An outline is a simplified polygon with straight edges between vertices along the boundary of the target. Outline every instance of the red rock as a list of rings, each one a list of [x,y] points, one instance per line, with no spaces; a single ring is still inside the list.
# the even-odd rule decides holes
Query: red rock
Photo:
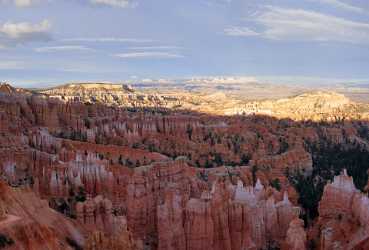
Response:
[[[158,244],[158,249],[167,250],[186,250],[186,243],[185,234],[183,226],[183,210],[181,202],[181,197],[172,193],[168,193],[166,197],[163,205],[159,205],[157,209],[157,216]]]
[[[14,249],[73,249],[67,240],[75,242],[81,246],[84,244],[84,230],[76,223],[66,218],[48,207],[47,201],[41,200],[29,189],[12,189],[2,182],[0,182],[0,202],[6,214],[0,222],[0,232],[14,241]]]
[[[285,250],[305,250],[306,248],[307,237],[303,225],[304,227],[304,223],[303,221],[299,219],[294,219],[296,220],[291,221],[287,233]]]
[[[42,248],[40,244],[57,249],[69,248],[66,237],[89,249],[141,249],[145,247],[153,249],[197,249],[234,250],[267,248],[272,245],[288,249],[302,248],[306,243],[306,235],[298,216],[300,209],[297,205],[298,195],[284,174],[287,170],[305,172],[306,176],[312,171],[312,157],[305,147],[309,143],[318,143],[321,138],[331,143],[344,143],[346,139],[364,148],[365,144],[353,123],[326,125],[321,128],[314,123],[296,123],[291,120],[280,121],[270,117],[250,116],[221,117],[187,112],[164,111],[160,113],[142,112],[130,112],[122,108],[100,104],[86,105],[77,101],[68,101],[29,94],[0,94],[0,167],[2,178],[11,186],[18,188],[12,191],[5,191],[4,210],[0,209],[0,218],[10,219],[11,224],[4,232],[15,238],[17,246],[31,245],[35,249]],[[321,249],[359,247],[367,249],[368,199],[355,189],[349,176],[341,176],[326,187],[319,207],[320,217],[314,224],[317,232],[320,228]],[[104,102],[110,102],[109,95],[99,91],[98,96]],[[157,101],[154,97],[137,103],[144,106]],[[269,186],[276,179],[280,180],[280,191]],[[85,202],[77,203],[79,191],[87,197]],[[123,90],[127,99],[132,94]],[[62,213],[49,209],[48,204]],[[20,217],[23,221],[11,221],[15,218]],[[46,201],[41,202],[34,192]],[[45,239],[37,244],[37,238]]]
[[[321,249],[335,249],[339,248],[346,249],[367,249],[369,246],[369,236],[368,223],[369,215],[368,211],[369,205],[369,200],[366,195],[359,192],[354,186],[352,178],[347,175],[346,170],[340,175],[335,177],[333,182],[325,187],[323,196],[319,205],[319,223],[321,230],[321,242],[320,240]]]

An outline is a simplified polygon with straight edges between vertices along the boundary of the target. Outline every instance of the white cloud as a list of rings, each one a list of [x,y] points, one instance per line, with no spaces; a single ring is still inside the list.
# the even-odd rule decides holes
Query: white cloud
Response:
[[[266,10],[256,16],[253,20],[258,26],[263,26],[262,30],[256,32],[261,37],[269,39],[278,40],[303,41],[316,41],[325,42],[329,41],[355,43],[369,43],[369,23],[357,22],[341,18],[312,11],[308,11],[300,9],[290,9],[268,6]],[[242,32],[238,32],[238,36],[243,36]],[[226,30],[225,34],[230,35]],[[237,33],[233,32],[234,37]]]
[[[179,52],[182,48],[183,47],[173,46],[141,46],[137,47],[130,47],[126,49],[133,52],[120,53],[115,55],[117,57],[128,59],[134,59],[132,58],[140,59],[138,58],[147,59],[169,59],[184,58],[184,56]]]
[[[354,6],[350,4],[344,2],[340,0],[316,0],[318,1],[325,4],[328,4],[336,8],[339,8],[344,10],[358,13],[362,13],[366,11],[365,10],[359,7]]]
[[[257,36],[260,34],[252,30],[247,27],[240,27],[234,26],[232,27],[226,28],[224,31],[226,35],[233,36]]]
[[[28,7],[36,3],[38,1],[34,0],[16,0],[14,1],[16,6],[19,7]]]
[[[68,42],[107,42],[126,43],[147,43],[152,42],[154,41],[149,39],[131,38],[111,37],[98,37],[100,38],[91,37],[89,38],[79,37],[77,38],[70,38],[64,39],[61,41]]]
[[[124,8],[135,6],[134,5],[130,0],[89,0],[92,4],[101,5],[105,5],[113,7],[117,7]]]
[[[16,39],[35,33],[43,33],[49,30],[50,25],[48,21],[46,20],[45,20],[39,24],[32,24],[25,22],[20,23],[16,23],[8,22],[4,24],[3,25],[0,29],[1,32],[11,38]]]
[[[182,49],[182,47],[176,46],[142,46],[138,47],[133,47],[127,48],[130,50],[177,50]]]
[[[0,47],[5,47],[14,46],[19,44],[23,44],[28,42],[47,41],[51,39],[50,33],[49,32],[51,25],[48,20],[44,20],[38,24],[34,24],[26,22],[16,23],[11,22],[7,22],[0,26]]]
[[[44,47],[36,48],[35,50],[36,52],[45,53],[56,52],[73,51],[90,52],[95,51],[94,49],[83,46],[77,45],[72,45],[68,46],[62,46]]]
[[[133,59],[135,58],[140,59],[138,58],[147,59],[169,59],[182,58],[185,56],[178,54],[174,53],[162,52],[133,52],[131,53],[125,53],[115,54],[114,56],[121,58],[128,59]]]
[[[3,4],[13,4],[17,7],[23,8],[24,7],[28,7],[32,6],[41,2],[41,0],[0,0],[0,3]]]

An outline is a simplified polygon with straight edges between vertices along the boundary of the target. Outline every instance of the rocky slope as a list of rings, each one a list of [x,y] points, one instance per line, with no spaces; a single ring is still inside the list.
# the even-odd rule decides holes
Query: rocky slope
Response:
[[[1,244],[5,247],[7,246],[12,249],[72,249],[76,246],[84,244],[84,229],[77,223],[67,218],[61,214],[49,208],[48,202],[37,197],[34,192],[28,188],[11,188],[2,182],[0,184],[0,199],[1,211],[0,218],[0,233],[2,240]]]
[[[368,117],[369,113],[369,106],[366,104],[359,104],[351,101],[343,95],[333,92],[325,92],[317,91],[319,92],[306,93],[293,97],[270,101],[271,100],[251,102],[240,105],[224,112],[227,114],[236,114],[238,113],[271,115],[278,118],[288,118],[296,120],[312,120],[317,121],[321,120],[330,121],[335,121],[345,119],[363,119]]]
[[[101,103],[125,107],[138,108],[173,109],[185,109],[214,114],[223,114],[227,115],[242,114],[251,114],[270,115],[279,118],[290,118],[296,120],[321,120],[334,121],[342,119],[361,119],[369,117],[369,105],[355,103],[351,101],[343,95],[332,92],[314,92],[303,94],[293,97],[275,100],[255,101],[250,101],[238,98],[238,99],[228,96],[221,92],[204,94],[204,92],[189,92],[181,90],[161,92],[157,90],[138,91],[127,85],[123,85],[102,83],[83,83],[81,84],[71,84],[40,91],[40,93],[66,101],[80,101],[86,103]]]
[[[191,97],[184,95],[167,94],[169,95],[155,93],[155,92],[149,94],[137,91],[134,90],[131,86],[123,84],[122,85],[105,83],[80,83],[78,84],[69,84],[54,88],[40,91],[40,93],[65,101],[79,101],[85,103],[102,103],[110,105],[114,105],[131,108],[141,108],[148,107],[160,109],[165,108],[171,108],[182,107],[182,105],[197,105],[191,103]]]
[[[364,194],[355,188],[352,177],[348,176],[345,170],[341,175],[335,177],[333,182],[325,187],[323,196],[319,206],[319,216],[318,223],[321,228],[320,234],[320,239],[321,249],[369,249],[369,233],[368,229],[369,211],[369,200],[366,194]]]
[[[111,103],[105,96],[114,96],[118,92],[124,97],[135,94],[129,87],[103,90],[100,85],[90,86],[70,92],[67,85],[64,100],[45,95],[15,91],[0,93],[0,171],[2,180],[0,216],[0,244],[11,249],[57,249],[77,248],[94,249],[268,249],[306,249],[314,244],[320,249],[350,249],[346,239],[351,242],[353,249],[366,249],[365,211],[369,206],[353,184],[343,184],[348,176],[338,177],[321,192],[316,188],[324,185],[345,166],[353,177],[356,185],[364,190],[367,183],[369,140],[369,124],[367,120],[338,120],[334,122],[317,123],[255,115],[247,116],[220,116],[177,110],[140,108]],[[346,105],[344,99],[337,99],[335,105],[321,103],[325,108]],[[339,158],[318,158],[332,152],[337,152]],[[314,209],[320,214],[311,216]],[[97,100],[87,99],[93,94]],[[66,100],[73,94],[73,101]],[[345,216],[351,219],[338,219]]]

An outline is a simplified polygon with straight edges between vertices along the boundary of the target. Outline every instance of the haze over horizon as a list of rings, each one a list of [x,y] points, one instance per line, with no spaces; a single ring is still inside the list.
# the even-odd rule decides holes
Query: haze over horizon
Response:
[[[258,80],[270,82],[312,84],[352,82],[368,82],[369,76],[369,3],[364,0],[308,0],[300,1],[284,0],[280,1],[266,0],[261,1],[227,0],[151,1],[129,0],[80,0],[76,1],[36,0],[0,0],[1,15],[0,20],[0,80],[8,80],[18,86],[31,87],[40,87],[40,83],[46,85],[75,81],[140,81],[144,79],[188,79],[201,76],[240,76],[253,77]]]

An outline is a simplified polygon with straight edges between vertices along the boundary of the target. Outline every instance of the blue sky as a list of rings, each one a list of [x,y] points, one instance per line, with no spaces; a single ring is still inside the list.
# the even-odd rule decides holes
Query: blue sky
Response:
[[[121,81],[125,80],[138,81],[142,79],[173,79],[218,76],[251,76],[261,81],[318,84],[350,81],[369,82],[369,1],[365,0],[161,0],[0,0],[0,80],[8,80],[19,86],[42,86],[73,81]]]

